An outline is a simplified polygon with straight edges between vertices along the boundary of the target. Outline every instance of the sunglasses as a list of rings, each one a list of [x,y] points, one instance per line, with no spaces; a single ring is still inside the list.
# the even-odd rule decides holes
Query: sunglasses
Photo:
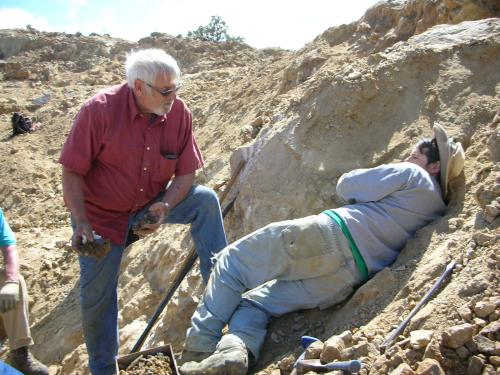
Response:
[[[161,90],[159,89],[147,82],[144,82],[147,86],[151,88],[155,91],[162,95],[164,97],[166,97],[173,93],[176,93],[182,86],[182,84],[175,85],[173,88]]]

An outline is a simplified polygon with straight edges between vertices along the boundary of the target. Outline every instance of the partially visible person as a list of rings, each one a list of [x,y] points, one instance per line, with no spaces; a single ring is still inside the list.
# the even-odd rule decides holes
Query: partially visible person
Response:
[[[337,193],[350,204],[307,217],[270,224],[231,244],[218,254],[217,261],[204,294],[192,318],[186,339],[186,349],[179,359],[183,364],[179,371],[184,375],[242,375],[247,373],[250,359],[257,359],[266,334],[269,319],[297,310],[319,307],[324,308],[343,301],[361,284],[374,274],[392,263],[415,232],[441,216],[445,210],[445,201],[449,194],[448,182],[460,174],[464,165],[464,153],[461,145],[448,138],[443,128],[436,124],[434,128],[435,138],[423,140],[416,145],[410,156],[402,162],[365,169],[358,169],[342,175],[337,184]],[[228,334],[222,336],[222,330],[228,324]]]
[[[3,210],[0,208],[0,247],[2,252],[4,263],[4,268],[0,270],[0,312],[10,345],[9,361],[12,366],[26,375],[48,375],[48,368],[37,360],[30,352],[29,347],[34,343],[30,333],[28,314],[28,305],[29,299],[25,282],[19,271],[19,259],[16,247],[16,241],[15,236],[4,217]]]
[[[127,57],[125,67],[127,82],[100,92],[84,104],[77,115],[60,157],[64,200],[71,213],[74,230],[73,244],[93,240],[95,234],[111,243],[111,251],[100,258],[80,254],[80,291],[83,331],[89,358],[90,371],[95,375],[116,374],[115,360],[119,341],[117,320],[118,312],[117,286],[121,259],[131,229],[138,222],[144,223],[138,230],[144,234],[154,232],[164,223],[190,224],[193,241],[200,260],[200,269],[204,282],[208,280],[211,270],[213,256],[227,245],[219,201],[214,191],[207,187],[193,184],[196,170],[203,166],[203,158],[198,148],[193,131],[191,110],[177,95],[180,84],[180,70],[176,62],[170,55],[159,49],[148,49],[130,53]]]

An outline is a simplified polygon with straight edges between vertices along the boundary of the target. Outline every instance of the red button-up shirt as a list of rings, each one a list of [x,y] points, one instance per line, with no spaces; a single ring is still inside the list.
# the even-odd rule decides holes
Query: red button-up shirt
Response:
[[[83,176],[85,205],[88,218],[94,230],[100,235],[117,244],[123,244],[125,240],[129,214],[141,209],[163,190],[173,175],[179,176],[192,173],[203,165],[203,159],[196,143],[192,129],[192,115],[183,100],[176,98],[169,114],[156,117],[152,123],[149,116],[143,116],[139,112],[133,92],[127,85],[123,84],[98,93],[83,106],[77,115],[70,133],[63,147],[59,162],[72,171]]]

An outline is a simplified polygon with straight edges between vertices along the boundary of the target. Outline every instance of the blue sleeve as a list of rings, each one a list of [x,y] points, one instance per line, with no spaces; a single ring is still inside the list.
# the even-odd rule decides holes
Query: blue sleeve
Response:
[[[367,169],[360,169],[354,170],[341,176],[337,184],[337,194],[347,201],[354,200],[357,202],[372,202],[377,201],[389,195],[394,192],[405,188],[412,173],[412,169],[401,165],[406,163],[383,165],[378,167]]]
[[[16,242],[14,234],[5,219],[4,216],[2,209],[0,209],[0,247],[3,247],[15,244]]]

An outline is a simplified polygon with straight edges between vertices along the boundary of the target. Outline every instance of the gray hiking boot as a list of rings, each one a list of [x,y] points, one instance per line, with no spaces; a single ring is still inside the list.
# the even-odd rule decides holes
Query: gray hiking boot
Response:
[[[40,362],[30,353],[29,349],[25,346],[14,350],[11,350],[9,356],[9,361],[12,367],[13,367],[21,372],[26,375],[48,375],[49,373],[48,368]]]
[[[181,374],[186,375],[245,375],[248,371],[248,351],[243,341],[236,336],[230,334],[223,336],[214,353],[200,362],[187,362],[182,365],[180,369]]]
[[[176,362],[178,366],[180,366],[187,362],[200,362],[205,359],[213,353],[211,352],[202,352],[186,350],[183,350],[176,358]]]

